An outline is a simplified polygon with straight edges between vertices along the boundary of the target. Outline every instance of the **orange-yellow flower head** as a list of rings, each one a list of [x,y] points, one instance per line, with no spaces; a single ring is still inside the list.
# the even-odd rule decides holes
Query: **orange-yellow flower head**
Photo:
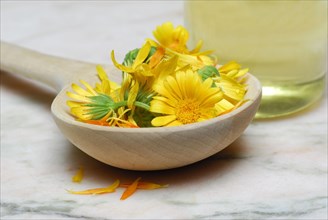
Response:
[[[167,22],[157,27],[153,34],[155,38],[158,42],[153,42],[154,45],[159,44],[158,47],[162,47],[166,49],[166,56],[178,56],[179,58],[178,66],[183,67],[187,65],[191,65],[194,71],[195,70],[199,69],[206,65],[214,65],[214,60],[210,57],[206,55],[213,53],[210,51],[199,52],[202,45],[202,41],[198,42],[195,49],[191,50],[187,49],[187,42],[189,38],[189,34],[187,30],[183,27],[179,25],[175,29],[171,22]]]
[[[157,27],[155,31],[152,32],[154,36],[161,46],[168,48],[181,53],[185,53],[187,50],[186,44],[189,38],[189,34],[187,30],[183,27],[178,25],[175,29],[171,22],[167,22]]]
[[[210,77],[203,82],[198,74],[190,70],[177,72],[175,76],[168,76],[165,80],[158,84],[154,85],[154,90],[159,94],[151,100],[150,110],[151,112],[163,114],[165,116],[158,116],[152,120],[152,126],[173,126],[198,122],[215,117],[216,115],[215,104],[221,100],[223,95],[220,89],[212,86],[213,82]]]

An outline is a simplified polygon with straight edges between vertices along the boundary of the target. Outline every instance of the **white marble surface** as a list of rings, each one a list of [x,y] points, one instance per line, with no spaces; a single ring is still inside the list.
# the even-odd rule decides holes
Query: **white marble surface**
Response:
[[[121,170],[102,164],[83,153],[68,142],[61,134],[53,122],[50,111],[50,105],[55,93],[46,88],[6,73],[1,73],[1,219],[327,219],[327,101],[326,97],[311,108],[296,115],[275,120],[254,121],[237,141],[220,153],[208,159],[190,166],[172,170],[152,172],[137,172]],[[1,39],[10,42],[50,54],[99,63],[109,63],[109,50],[114,49],[122,54],[129,49],[140,46],[144,38],[151,37],[151,29],[169,19],[176,24],[183,24],[183,2],[156,1],[132,2],[117,2],[39,1],[1,1]],[[130,198],[124,201],[119,200],[122,188],[117,193],[98,196],[80,196],[68,194],[65,189],[82,189],[108,185],[117,178],[127,181],[133,181],[138,175],[149,181],[170,184],[168,188],[149,191],[139,191]],[[85,179],[81,184],[71,183],[71,177],[79,166],[85,166]]]

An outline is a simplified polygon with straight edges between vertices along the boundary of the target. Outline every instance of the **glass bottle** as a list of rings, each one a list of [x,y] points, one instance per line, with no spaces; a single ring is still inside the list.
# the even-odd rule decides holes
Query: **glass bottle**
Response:
[[[263,87],[262,101],[256,118],[267,118],[285,115],[301,110],[318,100],[323,94],[327,69],[327,0],[303,1],[298,0],[292,1],[249,0],[237,1],[220,1],[185,1],[185,25],[190,32],[191,44],[195,45],[200,40],[204,41],[204,49],[214,49],[220,65],[232,60],[236,61],[244,67],[250,68],[250,72],[256,76],[261,82]]]

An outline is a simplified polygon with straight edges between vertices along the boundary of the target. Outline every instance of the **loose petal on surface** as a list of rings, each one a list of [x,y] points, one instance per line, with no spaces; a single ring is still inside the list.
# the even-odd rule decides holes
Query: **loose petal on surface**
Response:
[[[123,193],[120,199],[123,200],[127,199],[129,197],[133,194],[134,194],[137,188],[139,180],[142,178],[140,177],[138,178],[129,186],[127,188]]]
[[[94,195],[99,194],[110,193],[115,192],[116,188],[119,186],[120,182],[119,180],[116,180],[113,184],[107,187],[103,188],[87,189],[89,190],[78,191],[68,190],[68,192],[72,194],[85,195]]]

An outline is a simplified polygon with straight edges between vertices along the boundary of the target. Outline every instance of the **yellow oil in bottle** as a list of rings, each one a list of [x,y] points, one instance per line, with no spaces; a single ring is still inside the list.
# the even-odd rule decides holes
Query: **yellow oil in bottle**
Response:
[[[238,61],[244,67],[249,67],[251,72],[261,81],[263,88],[262,101],[256,117],[261,118],[267,118],[285,115],[304,109],[320,98],[324,91],[327,68],[327,0],[305,1],[263,1],[246,0],[242,1],[185,1],[185,24],[190,33],[191,43],[195,44],[200,39],[204,41],[204,49],[214,49],[220,65],[232,60]]]

